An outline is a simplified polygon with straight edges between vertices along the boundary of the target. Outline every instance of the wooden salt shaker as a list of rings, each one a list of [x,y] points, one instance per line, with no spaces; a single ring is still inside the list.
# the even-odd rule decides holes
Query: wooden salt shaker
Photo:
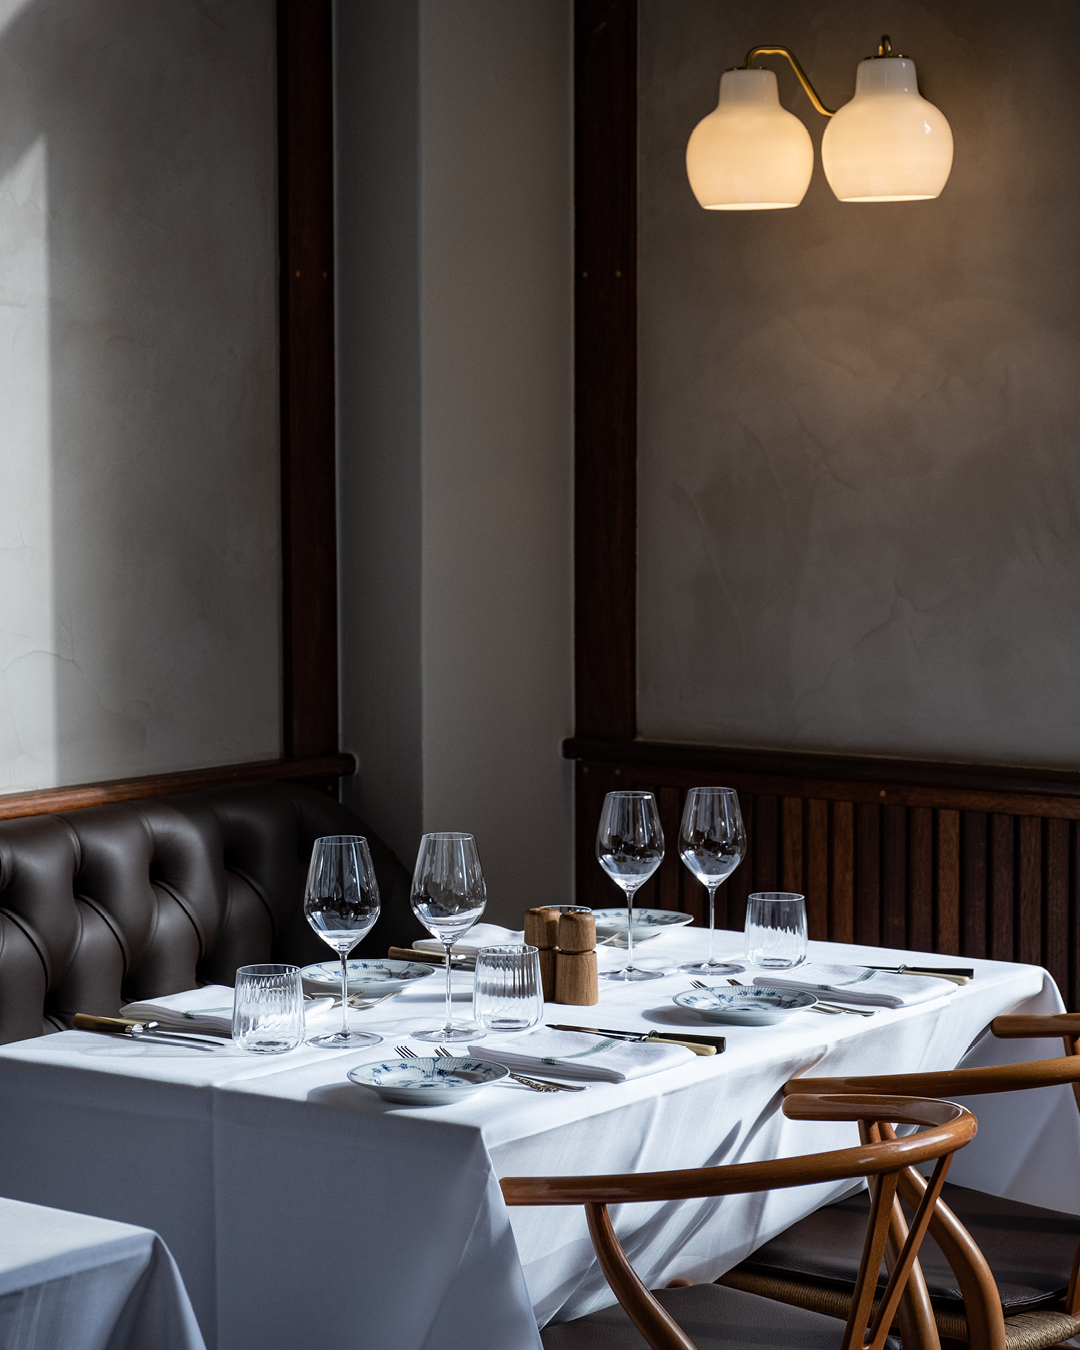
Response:
[[[558,938],[560,911],[555,907],[538,907],[527,911],[524,921],[524,943],[538,947],[543,995],[545,1002],[554,1001],[556,978],[556,950]]]
[[[595,916],[590,912],[570,911],[561,913],[558,928],[558,948],[556,959],[555,1002],[574,1005],[595,1005],[599,1002]]]

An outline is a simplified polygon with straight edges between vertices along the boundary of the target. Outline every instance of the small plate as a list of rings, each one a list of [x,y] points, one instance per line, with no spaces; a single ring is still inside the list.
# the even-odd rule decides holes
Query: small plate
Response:
[[[432,964],[388,959],[359,958],[347,961],[348,987],[350,994],[382,995],[408,988],[413,982],[434,974],[437,968]],[[305,967],[301,971],[306,992],[321,994],[340,992],[341,968],[339,961],[330,960]]]
[[[815,995],[800,991],[757,986],[738,989],[720,989],[690,990],[673,996],[673,1001],[678,1005],[698,1013],[708,1021],[749,1026],[770,1025],[781,1021],[792,1014],[814,1006],[819,1001]]]
[[[506,1078],[510,1071],[504,1066],[491,1061],[464,1057],[458,1058],[424,1057],[358,1065],[349,1071],[348,1076],[351,1081],[374,1091],[383,1099],[394,1103],[423,1106],[440,1105],[462,1100],[486,1085]]]
[[[659,909],[640,909],[634,907],[633,937],[655,936],[663,931],[692,923],[693,916],[684,912]],[[596,922],[597,937],[607,937],[626,932],[628,927],[627,908],[597,909],[593,911]]]

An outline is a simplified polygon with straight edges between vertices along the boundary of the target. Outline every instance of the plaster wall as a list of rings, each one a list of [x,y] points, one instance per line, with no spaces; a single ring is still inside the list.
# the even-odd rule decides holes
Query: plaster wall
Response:
[[[279,573],[277,444],[274,4],[269,0],[23,0],[0,0],[0,790],[38,787],[274,756],[279,752]]]
[[[338,5],[339,347],[344,738],[361,762],[350,800],[411,867],[422,831],[458,829],[476,834],[488,884],[488,917],[518,927],[526,907],[570,899],[572,851],[571,778],[559,744],[572,730],[571,453],[572,425],[571,61],[569,5],[560,0],[351,1]]]
[[[655,738],[1072,767],[1080,764],[1080,314],[1080,178],[1080,95],[1070,54],[1080,33],[1080,9],[1062,0],[1027,8],[1004,0],[894,0],[887,18],[894,47],[915,58],[923,93],[949,117],[956,142],[953,175],[938,201],[881,205],[839,204],[826,185],[818,157],[811,189],[800,208],[763,213],[702,212],[687,186],[683,157],[691,127],[715,105],[719,75],[756,43],[782,42],[795,50],[830,107],[851,97],[856,62],[877,49],[882,10],[861,0],[825,9],[785,0],[641,0],[640,502],[639,725]],[[782,102],[806,122],[818,148],[824,123],[777,60]]]

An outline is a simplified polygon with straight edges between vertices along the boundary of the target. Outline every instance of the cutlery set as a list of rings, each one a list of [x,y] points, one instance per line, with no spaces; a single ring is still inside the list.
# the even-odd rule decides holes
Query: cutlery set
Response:
[[[849,1014],[867,1017],[875,1015],[877,1009],[858,1009],[819,1000],[809,1011],[818,1012],[824,1015],[834,1015]],[[692,986],[697,990],[708,991],[713,987],[699,980],[692,980]],[[728,978],[727,984],[739,988],[747,988],[751,987],[733,978]]]
[[[538,1079],[521,1075],[511,1071],[508,1076],[521,1085],[534,1091],[548,1093],[565,1091],[576,1092],[587,1090],[587,1085],[578,1086],[560,1083],[545,1079]],[[403,1044],[395,1047],[396,1052],[406,1059],[420,1058],[414,1050]],[[451,1059],[455,1057],[451,1051],[439,1045],[436,1049],[436,1057]]]

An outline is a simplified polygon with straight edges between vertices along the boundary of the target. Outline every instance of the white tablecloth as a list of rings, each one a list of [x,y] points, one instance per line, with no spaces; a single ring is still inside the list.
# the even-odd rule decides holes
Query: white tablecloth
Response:
[[[351,1064],[390,1055],[411,1029],[442,1020],[438,975],[373,1013],[363,1024],[384,1034],[384,1044],[364,1052],[299,1051],[264,1059],[231,1047],[214,1055],[70,1032],[0,1048],[0,1194],[83,1210],[156,1228],[177,1258],[208,1345],[225,1350],[271,1350],[311,1343],[418,1350],[537,1350],[536,1322],[576,1316],[612,1298],[595,1264],[580,1209],[504,1209],[496,1177],[689,1167],[811,1152],[855,1142],[854,1127],[788,1121],[779,1112],[781,1086],[790,1076],[952,1068],[1001,1011],[1060,1011],[1057,987],[1039,967],[973,961],[978,978],[946,999],[868,1018],[803,1013],[770,1029],[727,1028],[728,1052],[628,1084],[591,1086],[587,1092],[540,1096],[517,1086],[493,1086],[456,1105],[423,1109],[391,1106],[345,1079]],[[674,1277],[715,1278],[763,1241],[845,1188],[819,1188],[687,1204],[624,1207],[615,1220],[645,1281],[656,1286]],[[975,1104],[984,1127],[955,1179],[1080,1213],[1080,1195],[1062,1187],[1080,1143],[1080,1123],[1068,1089],[1044,1091],[1035,1148],[1009,1125],[1009,1099],[987,1098]],[[604,984],[597,1008],[549,1007],[546,1020],[623,1028],[703,1026],[670,1002],[691,977],[672,974],[641,985]],[[641,947],[642,961],[674,964],[703,949],[703,932],[683,929]],[[912,953],[811,943],[814,959],[899,962]],[[982,1042],[974,1052],[1003,1060],[1059,1053],[1060,1043]],[[467,1017],[470,976],[457,975],[459,1013]],[[717,947],[737,954],[742,936],[723,933]]]
[[[106,1220],[0,1198],[0,1345],[6,1350],[203,1350],[204,1344],[176,1265],[160,1238],[148,1230]]]

